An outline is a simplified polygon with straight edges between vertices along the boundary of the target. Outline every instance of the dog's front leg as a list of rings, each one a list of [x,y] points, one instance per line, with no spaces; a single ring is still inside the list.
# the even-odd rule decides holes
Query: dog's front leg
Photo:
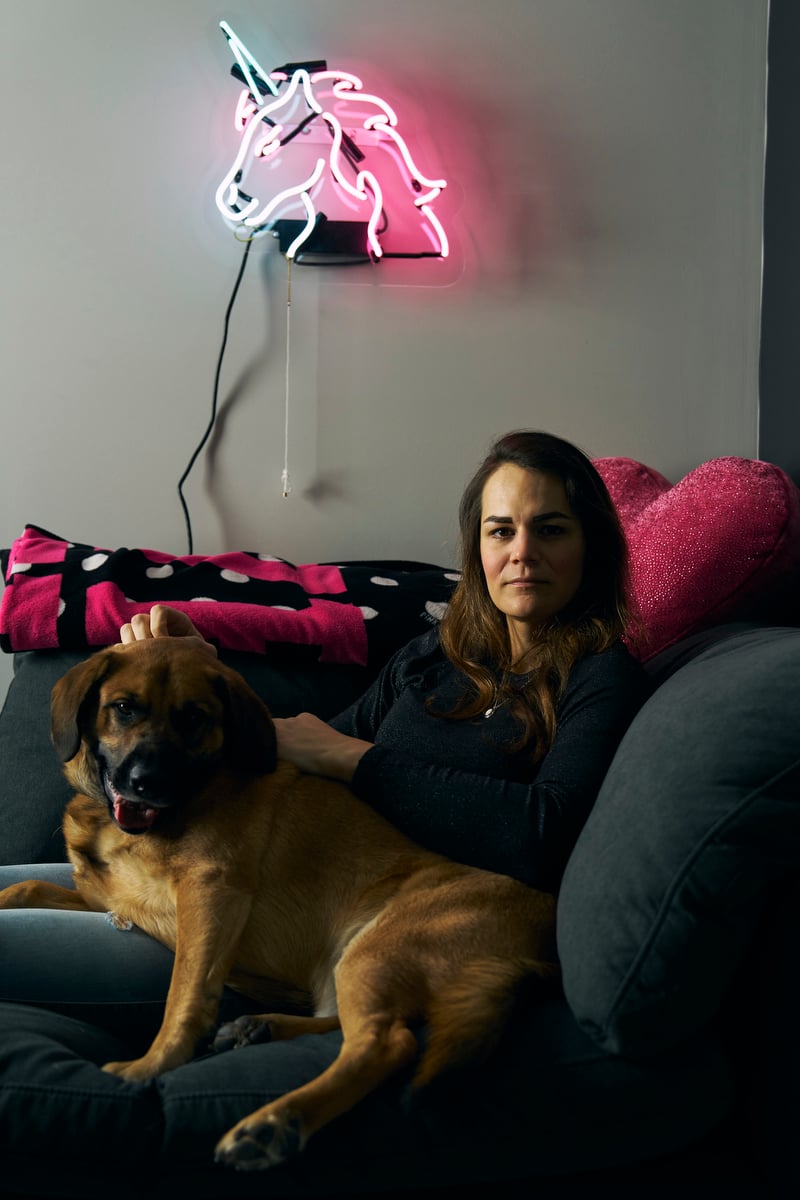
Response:
[[[237,890],[203,886],[202,882],[190,877],[182,880],[177,897],[177,933],[175,959],[161,1028],[146,1054],[137,1060],[106,1064],[103,1069],[131,1081],[145,1081],[183,1064],[191,1058],[198,1040],[213,1028],[225,980],[229,975],[239,941],[251,910],[252,896]]]

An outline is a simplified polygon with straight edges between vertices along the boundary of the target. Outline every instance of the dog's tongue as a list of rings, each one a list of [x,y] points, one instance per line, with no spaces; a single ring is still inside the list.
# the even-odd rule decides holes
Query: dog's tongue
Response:
[[[148,829],[153,825],[158,811],[143,804],[138,804],[127,801],[117,794],[114,798],[114,815],[117,822],[123,830],[139,830]]]
[[[103,772],[103,783],[106,794],[113,808],[113,815],[120,828],[127,832],[137,832],[151,828],[157,818],[158,810],[144,802],[136,802],[125,799],[114,786],[107,771]]]

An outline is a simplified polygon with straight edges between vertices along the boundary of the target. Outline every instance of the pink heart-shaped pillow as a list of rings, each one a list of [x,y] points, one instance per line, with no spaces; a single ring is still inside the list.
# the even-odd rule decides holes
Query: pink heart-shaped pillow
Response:
[[[642,627],[627,638],[631,649],[643,662],[685,636],[726,621],[773,616],[788,611],[789,594],[800,576],[800,490],[785,472],[769,462],[727,456],[703,463],[674,485],[653,469],[628,458],[603,458],[594,462],[614,501],[627,536],[630,554],[632,597]]]

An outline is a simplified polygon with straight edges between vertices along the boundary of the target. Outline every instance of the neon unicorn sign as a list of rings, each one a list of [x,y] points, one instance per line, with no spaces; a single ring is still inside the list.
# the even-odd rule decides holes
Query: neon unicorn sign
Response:
[[[323,208],[329,201],[347,212],[346,222],[334,222],[341,237],[344,224],[362,240],[358,259],[377,261],[385,257],[448,257],[449,240],[433,206],[446,186],[446,180],[428,177],[419,169],[398,127],[397,114],[384,99],[364,92],[360,78],[347,72],[328,69],[324,61],[287,64],[271,72],[265,71],[227,23],[221,23],[235,61],[230,71],[243,85],[235,109],[234,124],[241,141],[235,158],[216,191],[216,205],[227,222],[250,238],[269,232],[281,237],[281,247],[289,261],[312,250],[328,218]],[[390,165],[392,178],[401,180],[405,209],[411,198],[415,232],[422,231],[424,249],[400,252],[386,247],[390,186],[384,175]],[[289,182],[281,186],[274,183],[282,150],[292,142],[293,170]],[[302,212],[301,220],[285,218],[286,212]],[[367,151],[372,151],[373,165],[367,165]],[[380,162],[380,175],[373,166]]]

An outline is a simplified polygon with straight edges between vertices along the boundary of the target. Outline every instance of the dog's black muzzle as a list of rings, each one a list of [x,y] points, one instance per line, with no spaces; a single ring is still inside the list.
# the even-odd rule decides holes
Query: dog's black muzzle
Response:
[[[104,757],[101,749],[98,756],[103,787],[113,819],[124,832],[135,834],[146,832],[155,826],[166,812],[181,807],[197,793],[208,776],[210,764],[196,758],[190,758],[179,749],[159,747],[150,749],[139,746],[116,766],[112,766]]]

